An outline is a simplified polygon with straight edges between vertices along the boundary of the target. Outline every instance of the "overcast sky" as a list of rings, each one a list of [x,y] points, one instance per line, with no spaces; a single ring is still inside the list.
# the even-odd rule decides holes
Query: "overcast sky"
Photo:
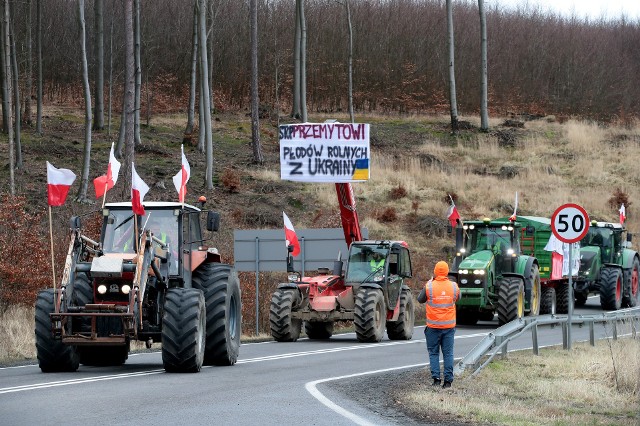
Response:
[[[598,19],[603,16],[609,19],[615,19],[620,17],[623,12],[630,19],[634,21],[640,20],[640,0],[485,0],[485,5],[493,4],[499,4],[505,8],[512,8],[518,5],[523,5],[527,3],[532,6],[537,5],[544,9],[548,9],[565,16],[571,16],[573,11],[579,17],[587,17],[590,19]]]

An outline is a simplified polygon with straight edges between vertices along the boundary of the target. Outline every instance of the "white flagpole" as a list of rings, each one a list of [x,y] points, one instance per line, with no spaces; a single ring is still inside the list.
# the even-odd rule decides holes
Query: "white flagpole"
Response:
[[[56,284],[55,265],[54,248],[52,228],[52,212],[50,204],[49,207],[49,223],[50,239],[51,251],[52,273],[53,282],[54,298],[54,302],[55,300]]]

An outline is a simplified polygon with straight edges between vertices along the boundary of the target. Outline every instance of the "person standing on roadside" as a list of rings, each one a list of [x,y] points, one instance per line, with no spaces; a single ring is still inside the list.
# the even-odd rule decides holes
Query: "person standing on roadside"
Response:
[[[460,298],[460,292],[457,284],[448,279],[449,268],[446,262],[438,261],[434,269],[434,278],[428,281],[417,298],[418,302],[426,304],[426,326],[424,331],[429,355],[431,373],[433,380],[432,386],[439,386],[441,382],[440,359],[440,351],[442,351],[444,367],[444,377],[443,388],[450,388],[453,381],[454,340],[456,321],[456,309],[455,302]]]

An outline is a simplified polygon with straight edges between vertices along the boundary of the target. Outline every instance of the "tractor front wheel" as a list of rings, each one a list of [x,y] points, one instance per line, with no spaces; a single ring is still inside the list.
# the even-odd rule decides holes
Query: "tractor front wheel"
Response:
[[[363,342],[379,342],[382,340],[384,333],[386,318],[385,306],[383,294],[380,289],[364,287],[357,292],[355,304],[354,321],[355,330],[358,341]]]
[[[600,301],[602,309],[607,310],[617,310],[621,308],[622,304],[623,280],[623,274],[621,270],[617,268],[604,268],[601,270],[600,285]]]
[[[541,283],[539,269],[538,265],[532,265],[529,276],[526,278],[525,289],[526,294],[529,308],[527,311],[527,315],[532,316],[536,316],[540,314],[541,290]]]
[[[206,316],[205,299],[202,290],[191,288],[171,288],[166,291],[162,324],[162,358],[165,370],[169,372],[198,372],[202,368],[205,351]]]
[[[305,332],[308,338],[314,340],[324,340],[328,339],[332,336],[334,329],[334,322],[332,321],[325,322],[309,321],[305,321]]]
[[[515,277],[505,277],[500,282],[498,292],[498,319],[499,325],[502,325],[522,317],[524,314],[524,300],[525,296],[524,291],[524,282],[522,279]]]
[[[271,335],[278,342],[294,342],[299,338],[301,330],[302,320],[292,318],[293,308],[299,304],[299,290],[291,288],[279,288],[273,293],[270,306],[270,311],[269,315]]]
[[[413,330],[415,322],[415,314],[413,298],[410,290],[404,289],[401,293],[400,298],[399,315],[397,321],[386,321],[387,334],[390,340],[410,340],[413,335]]]
[[[624,293],[622,302],[622,306],[627,307],[634,307],[638,305],[639,288],[640,260],[635,256],[632,265],[631,269],[625,270],[625,287],[626,289]]]
[[[63,344],[61,340],[55,339],[52,332],[52,326],[51,319],[49,314],[54,312],[55,306],[53,289],[48,289],[38,293],[35,308],[35,337],[37,356],[40,369],[44,372],[65,372],[76,371],[79,366],[79,362],[75,347]]]
[[[204,360],[205,365],[231,366],[236,363],[239,353],[241,330],[241,299],[239,279],[235,270],[230,265],[217,263],[205,263],[194,271],[192,281],[194,288],[203,291],[206,307],[206,342]]]

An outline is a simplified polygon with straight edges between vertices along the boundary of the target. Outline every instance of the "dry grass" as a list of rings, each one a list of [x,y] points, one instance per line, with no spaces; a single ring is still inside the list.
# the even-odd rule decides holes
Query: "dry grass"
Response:
[[[469,371],[456,380],[451,391],[434,390],[422,388],[401,396],[403,404],[411,411],[423,417],[440,418],[443,423],[465,421],[476,423],[506,425],[636,425],[640,420],[640,339],[620,339],[616,341],[598,341],[594,348],[585,343],[574,344],[571,352],[557,348],[542,349],[540,356],[534,356],[528,351],[509,354],[508,359],[494,361],[476,377],[471,377]]]
[[[33,358],[35,357],[34,322],[34,309],[21,306],[11,306],[2,314],[0,314],[0,363],[11,361],[16,361]]]

